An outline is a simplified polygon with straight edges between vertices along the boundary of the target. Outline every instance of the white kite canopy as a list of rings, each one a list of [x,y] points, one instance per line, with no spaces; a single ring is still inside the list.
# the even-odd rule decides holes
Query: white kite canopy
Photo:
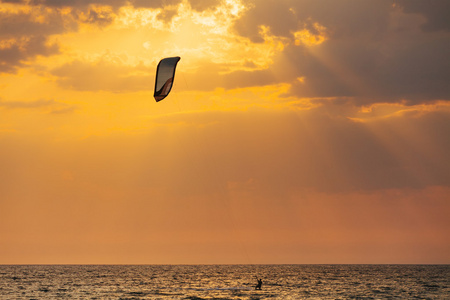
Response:
[[[168,57],[170,58],[165,58],[160,61],[157,67],[155,83],[154,97],[157,102],[162,100],[170,93],[174,80],[175,75],[175,71],[178,61],[182,58],[178,57]]]

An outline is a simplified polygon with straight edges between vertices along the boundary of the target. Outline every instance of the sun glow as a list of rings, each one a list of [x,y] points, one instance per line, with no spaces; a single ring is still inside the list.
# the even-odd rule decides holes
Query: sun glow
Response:
[[[282,51],[286,41],[271,34],[269,27],[261,27],[260,34],[264,39],[265,43],[253,43],[249,39],[236,35],[232,29],[233,22],[247,9],[241,2],[229,0],[212,9],[199,12],[192,9],[186,0],[177,5],[168,7],[175,12],[171,19],[166,20],[160,19],[163,9],[123,7],[118,11],[113,23],[104,28],[90,26],[81,31],[77,36],[67,35],[63,37],[66,47],[71,49],[75,57],[84,61],[94,63],[112,57],[120,58],[120,63],[131,66],[135,66],[142,62],[146,65],[154,65],[162,57],[177,55],[190,58],[183,61],[184,71],[195,72],[199,63],[207,61],[220,67],[222,75],[244,68],[249,70],[267,69],[273,62],[272,57]]]

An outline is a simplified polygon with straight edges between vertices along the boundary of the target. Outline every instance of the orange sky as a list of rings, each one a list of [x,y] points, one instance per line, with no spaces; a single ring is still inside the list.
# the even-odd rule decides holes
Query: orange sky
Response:
[[[229,0],[106,1],[100,0],[1,0],[0,9],[0,264],[137,264],[296,263],[450,263],[450,84],[448,49],[450,38],[450,22],[444,13],[450,9],[448,1],[312,0],[249,1]],[[181,56],[171,94],[158,104],[152,99],[157,61],[166,56]]]

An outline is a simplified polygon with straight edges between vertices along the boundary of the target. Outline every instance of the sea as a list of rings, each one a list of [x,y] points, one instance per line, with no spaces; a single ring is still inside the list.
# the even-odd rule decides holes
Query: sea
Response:
[[[188,299],[192,300],[211,299],[385,299],[450,299],[450,265],[0,265],[0,299],[126,299],[130,300],[141,299]],[[261,290],[255,290],[257,278],[261,278],[263,282]]]

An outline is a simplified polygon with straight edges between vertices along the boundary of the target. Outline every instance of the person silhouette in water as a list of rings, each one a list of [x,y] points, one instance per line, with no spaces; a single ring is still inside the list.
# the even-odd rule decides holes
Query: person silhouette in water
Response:
[[[257,284],[255,287],[255,290],[261,290],[262,288],[262,280],[257,278],[258,283]]]

